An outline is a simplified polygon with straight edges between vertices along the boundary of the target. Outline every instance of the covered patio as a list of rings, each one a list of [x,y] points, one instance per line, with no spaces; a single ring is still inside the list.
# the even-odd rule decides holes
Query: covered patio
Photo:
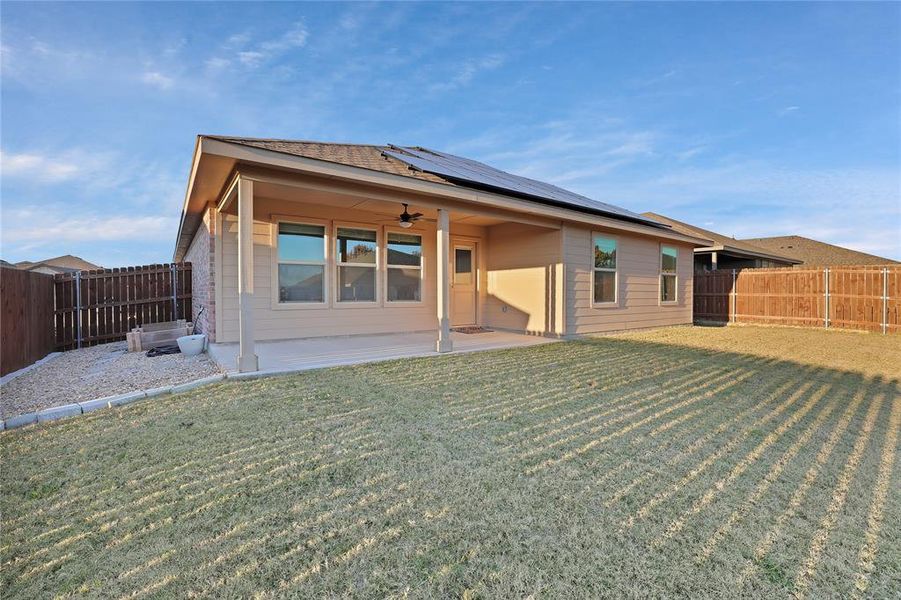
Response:
[[[256,341],[255,348],[260,371],[299,371],[336,366],[358,364],[403,358],[437,356],[434,332],[417,332],[392,334],[347,336],[326,338],[315,338],[274,341]],[[450,338],[455,352],[470,352],[530,346],[560,341],[553,338],[496,331],[469,334],[450,331]],[[213,343],[209,349],[210,354],[225,371],[236,372],[239,343]]]

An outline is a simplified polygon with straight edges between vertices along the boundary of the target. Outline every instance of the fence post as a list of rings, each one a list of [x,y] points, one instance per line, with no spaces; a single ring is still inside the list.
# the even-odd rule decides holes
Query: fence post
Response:
[[[82,346],[82,333],[81,296],[80,275],[81,271],[75,271],[76,310],[75,313],[76,337],[76,343],[79,350]]]
[[[824,306],[825,312],[824,318],[825,326],[828,330],[829,324],[829,269],[827,266],[824,270],[825,292]]]
[[[883,278],[882,309],[883,314],[882,317],[882,332],[884,336],[887,332],[887,318],[888,314],[887,309],[887,295],[888,269],[884,267],[882,271]]]
[[[176,266],[174,263],[170,263],[169,267],[170,269],[170,276],[172,291],[173,313],[173,320],[176,321],[178,320],[177,304],[177,285]]]
[[[737,298],[736,279],[736,270],[732,268],[732,272],[731,307],[731,320],[734,324],[736,321]]]

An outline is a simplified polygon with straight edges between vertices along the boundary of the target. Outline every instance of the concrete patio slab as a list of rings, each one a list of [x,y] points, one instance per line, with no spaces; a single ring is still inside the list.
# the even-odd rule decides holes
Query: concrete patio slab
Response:
[[[402,358],[436,356],[440,355],[435,350],[436,336],[434,332],[371,335],[299,339],[256,343],[256,353],[259,359],[260,372],[289,372]],[[521,347],[560,341],[556,339],[506,332],[492,331],[480,333],[467,334],[455,332],[451,334],[455,353]],[[218,343],[209,345],[209,353],[223,369],[231,373],[237,370],[236,363],[238,348],[236,343]]]

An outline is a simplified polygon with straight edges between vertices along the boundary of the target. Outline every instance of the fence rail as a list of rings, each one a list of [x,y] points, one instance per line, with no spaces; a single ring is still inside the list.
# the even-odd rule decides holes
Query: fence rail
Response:
[[[53,328],[53,276],[3,267],[0,271],[0,302],[2,309],[0,316],[0,375],[4,375],[27,366],[39,360],[54,350],[55,344]]]
[[[866,330],[893,333],[901,332],[901,266],[859,266],[855,267],[753,269],[696,273],[694,277],[694,318],[703,321],[736,322]]]
[[[54,322],[57,349],[66,350],[124,339],[127,332],[140,325],[191,317],[191,263],[174,263],[76,272],[54,276],[54,295],[55,299]]]

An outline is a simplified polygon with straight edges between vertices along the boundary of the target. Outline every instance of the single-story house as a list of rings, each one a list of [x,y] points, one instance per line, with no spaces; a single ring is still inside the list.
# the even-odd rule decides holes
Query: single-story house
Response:
[[[198,325],[216,342],[238,342],[238,369],[245,372],[258,369],[255,341],[406,332],[434,331],[437,351],[452,351],[451,328],[472,326],[558,337],[692,322],[693,248],[711,243],[674,230],[656,220],[543,183],[500,171],[479,162],[423,148],[208,136],[197,137],[173,260],[192,262],[194,310],[206,309]]]
[[[87,261],[79,257],[71,255],[64,255],[39,261],[23,261],[19,262],[14,265],[17,269],[53,275],[57,274],[70,273],[77,271],[92,270],[102,269],[103,267]]]
[[[870,254],[796,235],[745,239],[741,242],[752,244],[767,251],[790,257],[796,261],[796,266],[803,268],[814,266],[829,266],[890,265],[899,264],[898,261]]]
[[[688,235],[711,240],[712,244],[694,249],[694,262],[696,271],[704,271],[728,269],[790,267],[799,263],[798,259],[758,246],[746,240],[739,240],[652,212],[646,212],[642,215],[668,225],[675,231]]]

